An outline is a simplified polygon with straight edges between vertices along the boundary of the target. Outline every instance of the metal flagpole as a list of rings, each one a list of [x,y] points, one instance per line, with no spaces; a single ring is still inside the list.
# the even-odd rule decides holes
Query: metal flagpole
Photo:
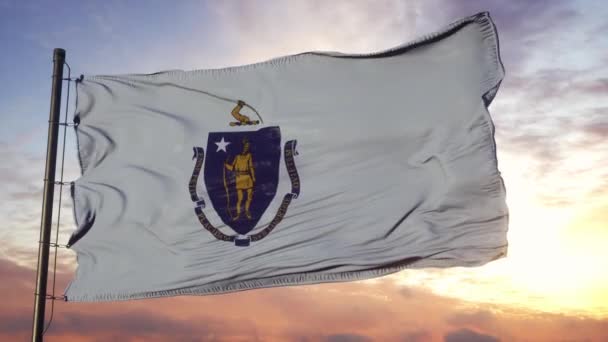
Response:
[[[40,234],[35,299],[32,335],[32,341],[37,342],[42,341],[45,318],[45,306],[47,298],[47,282],[49,258],[50,239],[53,211],[53,205],[55,178],[56,161],[58,141],[58,132],[60,116],[61,99],[63,76],[63,68],[65,60],[65,49],[56,48],[53,52],[53,60],[54,64],[53,69],[48,134],[45,172]]]

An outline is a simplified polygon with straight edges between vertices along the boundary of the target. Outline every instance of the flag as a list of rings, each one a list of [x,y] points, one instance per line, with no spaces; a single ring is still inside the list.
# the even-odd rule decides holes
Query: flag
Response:
[[[406,268],[478,266],[506,255],[508,216],[503,182],[497,166],[494,127],[487,108],[495,96],[504,75],[496,29],[487,11],[460,20],[435,33],[386,51],[369,54],[311,52],[282,57],[255,64],[210,70],[170,71],[144,75],[83,76],[77,84],[77,101],[74,121],[82,175],[71,186],[76,226],[68,244],[77,254],[78,268],[65,293],[67,301],[104,301],[166,296],[214,294],[265,287],[360,280],[386,275]]]

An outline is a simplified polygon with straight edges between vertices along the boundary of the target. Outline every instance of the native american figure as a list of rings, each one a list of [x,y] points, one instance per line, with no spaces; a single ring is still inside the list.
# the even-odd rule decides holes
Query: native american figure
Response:
[[[255,170],[253,164],[252,156],[250,150],[250,144],[246,138],[243,141],[243,147],[241,153],[235,156],[231,164],[227,162],[224,165],[226,169],[235,173],[236,184],[235,185],[237,192],[236,215],[232,217],[233,222],[239,219],[242,211],[241,207],[244,195],[245,192],[247,196],[245,203],[245,214],[248,219],[252,218],[249,210],[253,197],[253,190],[255,182]]]

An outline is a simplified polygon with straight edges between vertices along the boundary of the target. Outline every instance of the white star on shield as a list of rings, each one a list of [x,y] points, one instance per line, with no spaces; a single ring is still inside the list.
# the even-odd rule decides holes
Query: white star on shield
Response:
[[[222,137],[221,141],[214,143],[217,145],[217,149],[216,152],[222,151],[227,152],[226,147],[232,142],[226,142],[224,139],[224,137]]]

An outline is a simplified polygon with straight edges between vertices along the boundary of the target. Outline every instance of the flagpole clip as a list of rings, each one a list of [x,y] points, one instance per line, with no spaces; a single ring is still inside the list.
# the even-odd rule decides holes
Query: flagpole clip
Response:
[[[67,248],[70,246],[51,242],[47,243],[46,243],[43,241],[39,241],[39,244],[44,244],[50,246],[48,247],[61,248]]]
[[[71,185],[75,182],[69,182],[55,181],[54,184],[57,185]]]
[[[44,297],[48,300],[58,300],[67,301],[67,296],[64,295],[62,296],[47,295]]]

